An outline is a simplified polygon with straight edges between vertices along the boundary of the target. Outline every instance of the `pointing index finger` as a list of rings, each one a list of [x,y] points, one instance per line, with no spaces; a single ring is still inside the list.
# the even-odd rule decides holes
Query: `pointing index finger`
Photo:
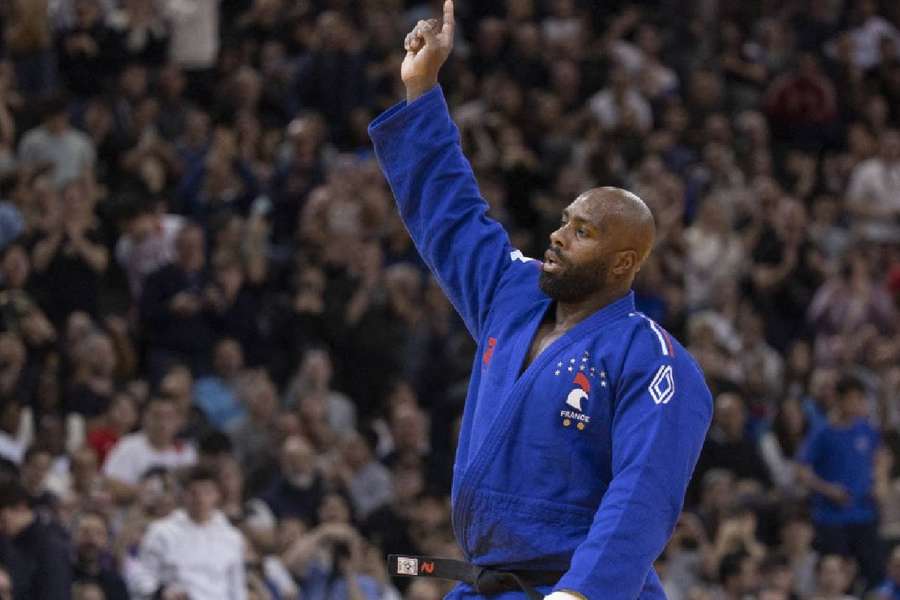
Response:
[[[454,10],[454,4],[453,0],[445,0],[443,7],[443,25],[441,31],[441,35],[452,40],[453,36],[455,23]]]

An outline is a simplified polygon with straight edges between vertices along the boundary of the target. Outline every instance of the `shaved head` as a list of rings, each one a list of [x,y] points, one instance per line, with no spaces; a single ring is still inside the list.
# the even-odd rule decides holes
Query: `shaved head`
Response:
[[[592,214],[597,216],[600,224],[604,226],[605,234],[613,237],[624,249],[634,249],[639,256],[638,268],[650,253],[655,239],[655,223],[652,213],[643,200],[633,193],[617,187],[597,187],[589,190],[580,195],[575,201],[584,200]]]
[[[584,192],[563,210],[561,227],[550,235],[551,245],[546,254],[540,280],[541,289],[549,296],[563,303],[582,302],[590,297],[623,294],[630,290],[635,276],[652,250],[655,237],[655,223],[651,211],[638,196],[626,190],[613,187],[597,187]]]

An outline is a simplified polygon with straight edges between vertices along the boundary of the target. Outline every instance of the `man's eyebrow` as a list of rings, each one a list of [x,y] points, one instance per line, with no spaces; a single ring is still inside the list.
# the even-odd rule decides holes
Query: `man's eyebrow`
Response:
[[[594,228],[599,226],[593,222],[590,218],[582,216],[576,216],[571,217],[572,221],[587,225]]]

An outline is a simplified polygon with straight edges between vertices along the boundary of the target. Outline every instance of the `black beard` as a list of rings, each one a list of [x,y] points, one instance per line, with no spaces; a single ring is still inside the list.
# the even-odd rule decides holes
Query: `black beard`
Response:
[[[575,266],[567,263],[562,264],[563,270],[557,274],[550,274],[542,269],[539,279],[539,287],[545,294],[557,302],[570,303],[579,302],[594,293],[604,288],[607,280],[607,265],[604,261],[595,265]]]

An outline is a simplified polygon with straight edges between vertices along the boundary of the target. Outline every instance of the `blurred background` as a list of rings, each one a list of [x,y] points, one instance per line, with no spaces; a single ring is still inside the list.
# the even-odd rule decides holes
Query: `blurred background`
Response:
[[[387,551],[458,556],[448,520],[451,464],[474,346],[444,296],[417,257],[374,159],[366,131],[370,119],[405,96],[399,76],[403,37],[419,19],[438,15],[440,2],[387,0],[5,0],[0,3],[0,463],[0,600],[242,599],[269,600],[437,600],[448,589],[432,580],[389,581],[383,565]],[[900,336],[900,4],[894,0],[603,0],[457,0],[458,37],[441,79],[484,196],[524,253],[540,256],[565,204],[595,184],[627,187],[645,199],[656,215],[659,242],[637,283],[639,307],[683,341],[702,364],[716,400],[714,421],[676,532],[657,565],[671,600],[900,599]]]

